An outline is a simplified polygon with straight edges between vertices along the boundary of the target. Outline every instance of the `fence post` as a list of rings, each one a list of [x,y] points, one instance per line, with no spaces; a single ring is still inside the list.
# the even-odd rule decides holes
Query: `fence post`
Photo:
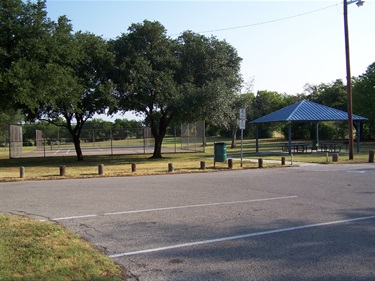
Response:
[[[113,136],[112,129],[110,129],[110,139],[111,151],[111,155],[113,155]]]

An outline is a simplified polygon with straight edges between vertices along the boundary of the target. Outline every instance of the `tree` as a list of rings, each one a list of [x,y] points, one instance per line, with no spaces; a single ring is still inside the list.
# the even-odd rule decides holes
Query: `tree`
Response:
[[[374,107],[375,103],[375,61],[367,68],[366,72],[354,80],[353,87],[353,111],[357,114],[368,118],[368,122],[365,122],[363,129],[365,138],[370,139],[375,139],[375,111]]]
[[[305,90],[308,94],[307,99],[314,102],[343,111],[347,112],[347,96],[346,87],[341,79],[338,79],[330,83],[322,83],[318,85],[305,85]],[[330,121],[331,125],[320,126],[320,131],[322,138],[325,134],[329,139],[338,138],[344,138],[347,134],[347,124],[344,122],[331,122]],[[314,139],[316,132],[315,126],[310,126],[310,136]],[[336,131],[332,130],[332,126],[336,127]]]
[[[253,100],[251,116],[250,120],[256,119],[271,113],[288,105],[285,100],[285,95],[278,93],[278,92],[262,90],[263,91],[258,91],[254,99]],[[258,127],[259,133],[259,137],[263,138],[267,138],[272,137],[272,134],[275,129],[273,124],[267,124],[260,124]]]
[[[208,120],[208,125],[219,131],[221,136],[226,136],[231,137],[231,148],[237,148],[237,135],[239,127],[239,115],[240,109],[245,109],[248,114],[251,110],[251,105],[254,98],[254,93],[245,93],[243,94],[237,94],[233,96],[233,99],[228,111],[227,112],[221,111],[220,119],[216,118],[213,122]]]
[[[133,111],[144,114],[146,123],[150,126],[155,142],[153,158],[160,158],[162,142],[167,131],[167,127],[174,122],[199,120],[199,118],[213,118],[219,115],[220,110],[229,105],[230,98],[241,83],[239,72],[239,64],[241,60],[234,49],[228,44],[215,38],[209,38],[189,32],[185,32],[176,40],[167,37],[165,28],[158,22],[145,21],[140,24],[134,24],[128,29],[128,33],[121,36],[111,42],[113,50],[116,56],[116,71],[114,79],[117,85],[115,95],[120,100],[118,110]]]
[[[136,138],[143,138],[144,136],[144,126],[143,122],[135,120],[133,120],[121,119],[117,118],[112,125],[112,133],[113,139],[124,139],[133,137]]]
[[[17,90],[9,80],[9,72],[13,64],[21,59],[34,59],[46,49],[42,46],[45,38],[49,36],[49,32],[51,25],[45,10],[45,1],[37,1],[7,0],[2,0],[0,4],[0,110],[12,108],[17,111],[18,107],[15,99],[17,96]]]
[[[114,122],[112,127],[114,128],[112,129],[137,129],[145,127],[141,121],[134,120],[122,119],[117,118]]]
[[[54,23],[50,31],[51,36],[45,39],[41,44],[44,48],[34,59],[22,58],[13,64],[10,73],[10,81],[17,91],[17,102],[24,112],[28,120],[45,120],[51,123],[67,128],[71,135],[73,140],[78,160],[83,160],[83,155],[80,144],[80,137],[83,126],[86,121],[93,117],[95,113],[104,113],[106,108],[113,102],[112,95],[112,85],[108,74],[112,67],[113,54],[108,51],[108,46],[102,38],[93,34],[78,32],[73,34],[71,25],[67,17],[60,17],[57,23]],[[55,122],[61,115],[64,119],[64,123]]]
[[[232,108],[230,118],[229,116],[228,121],[231,131],[231,148],[236,148],[237,144],[237,133],[239,126],[239,113],[240,109],[244,109],[248,112],[250,108],[251,102],[255,95],[251,94],[238,94],[240,95],[236,95],[234,100],[232,104]]]
[[[313,85],[305,84],[305,90],[308,94],[307,98],[311,101],[327,106],[338,109],[343,111],[347,111],[347,98],[346,87],[341,79],[338,79],[328,84],[326,83],[322,83],[318,85]]]
[[[173,77],[177,68],[178,61],[173,54],[175,47],[174,42],[167,37],[165,29],[160,23],[145,21],[143,24],[133,24],[128,28],[129,33],[123,35],[112,42],[113,50],[116,55],[116,71],[114,79],[117,83],[116,96],[119,100],[119,109],[125,111],[131,110],[144,113],[145,117],[151,128],[152,133],[155,139],[154,157],[157,158],[161,157],[161,145],[168,126],[173,119],[176,112],[174,104],[176,100],[178,92]]]

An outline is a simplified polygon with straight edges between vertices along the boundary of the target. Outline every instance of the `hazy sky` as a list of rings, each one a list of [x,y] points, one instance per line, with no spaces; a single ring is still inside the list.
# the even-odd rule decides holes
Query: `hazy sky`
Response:
[[[180,1],[101,1],[47,0],[48,17],[56,21],[59,15],[65,15],[71,20],[75,30],[88,31],[102,36],[106,39],[115,38],[125,32],[132,23],[138,23],[144,20],[159,21],[167,30],[168,35],[175,39],[182,31],[188,30],[225,40],[235,48],[243,59],[241,69],[245,82],[254,79],[253,91],[266,90],[290,94],[302,93],[305,83],[313,84],[328,83],[340,78],[346,80],[343,12],[343,3],[338,1]],[[357,76],[365,72],[368,66],[375,61],[375,0],[367,0],[360,9],[354,4],[348,5],[351,64],[352,76]]]

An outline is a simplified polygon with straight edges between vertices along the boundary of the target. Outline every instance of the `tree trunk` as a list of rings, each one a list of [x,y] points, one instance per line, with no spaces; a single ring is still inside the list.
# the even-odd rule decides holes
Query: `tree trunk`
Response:
[[[231,146],[232,150],[234,148],[236,148],[237,144],[237,128],[238,127],[232,129],[232,141]]]
[[[162,116],[159,121],[159,127],[157,130],[156,124],[153,122],[151,122],[151,131],[154,137],[155,143],[154,148],[154,152],[152,158],[159,159],[157,158],[162,158],[161,152],[162,144],[164,138],[166,134],[168,123],[167,118],[164,116]]]
[[[83,155],[82,150],[80,144],[80,138],[78,136],[74,135],[71,136],[73,136],[73,140],[76,152],[78,162],[79,161],[83,161],[84,159],[83,160]]]
[[[154,138],[155,142],[153,155],[152,158],[159,159],[157,158],[162,158],[161,151],[163,138],[159,136],[155,136]]]

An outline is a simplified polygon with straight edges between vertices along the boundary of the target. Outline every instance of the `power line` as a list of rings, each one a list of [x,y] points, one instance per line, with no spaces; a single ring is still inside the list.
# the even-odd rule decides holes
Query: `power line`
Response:
[[[277,19],[261,22],[251,24],[247,25],[238,26],[211,30],[196,32],[200,34],[205,33],[211,33],[225,31],[239,29],[268,24],[286,20],[303,16],[319,12],[333,7],[338,5],[339,4],[336,4],[328,6],[322,8],[307,12],[294,15]],[[171,36],[176,36],[180,34],[175,34]]]

